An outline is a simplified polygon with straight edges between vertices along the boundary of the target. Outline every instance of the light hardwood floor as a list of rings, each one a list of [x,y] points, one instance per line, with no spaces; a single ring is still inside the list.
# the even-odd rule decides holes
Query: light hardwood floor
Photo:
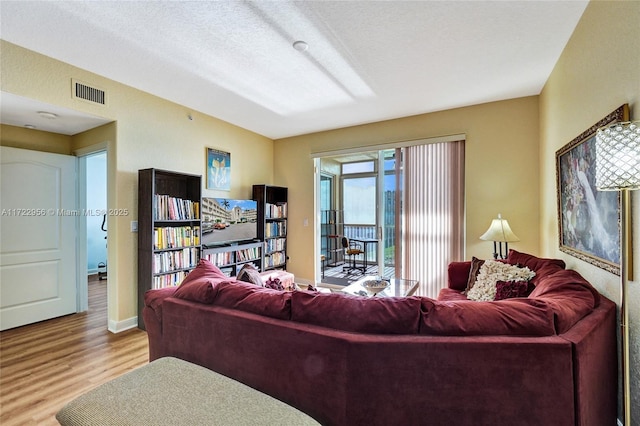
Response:
[[[145,331],[135,329],[115,334],[107,332],[107,310],[106,281],[94,281],[89,283],[89,312],[75,314],[6,331],[0,333],[0,424],[4,426],[15,425],[58,425],[54,414],[71,399],[101,384],[148,362],[148,341]]]

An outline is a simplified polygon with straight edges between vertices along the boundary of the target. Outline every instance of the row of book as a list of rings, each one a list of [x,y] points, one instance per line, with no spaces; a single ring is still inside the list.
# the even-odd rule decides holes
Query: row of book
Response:
[[[266,252],[268,253],[272,252],[285,250],[286,239],[284,238],[273,238],[275,239],[270,239],[265,241],[266,248]]]
[[[258,259],[260,258],[260,250],[258,246],[250,248],[233,251],[217,253],[209,253],[204,255],[204,258],[208,260],[218,267],[235,263],[246,262]]]
[[[266,203],[265,208],[265,216],[267,219],[276,218],[287,218],[287,203],[283,203],[275,204]]]
[[[266,255],[265,254],[264,261],[264,269],[276,266],[280,266],[286,262],[286,256],[284,252],[277,252]]]
[[[265,238],[282,237],[286,236],[286,222],[271,222],[265,224]]]
[[[192,220],[200,218],[200,205],[199,201],[187,200],[167,195],[157,194],[154,197],[154,220]]]
[[[245,262],[253,260],[260,258],[260,251],[259,247],[253,247],[236,251],[236,258],[237,256],[236,262]]]
[[[192,268],[197,265],[199,258],[199,248],[195,247],[190,248],[185,248],[181,250],[169,251],[153,254],[153,273],[158,274],[179,270]]]
[[[228,265],[233,263],[233,252],[222,252],[218,253],[209,253],[204,255],[203,258],[209,261],[215,265],[218,266]]]
[[[157,289],[179,285],[182,282],[189,272],[190,271],[178,271],[173,273],[161,275],[154,276],[152,286],[153,289]]]
[[[158,227],[154,228],[154,249],[158,250],[185,247],[196,246],[200,245],[200,226],[183,226],[181,227]]]

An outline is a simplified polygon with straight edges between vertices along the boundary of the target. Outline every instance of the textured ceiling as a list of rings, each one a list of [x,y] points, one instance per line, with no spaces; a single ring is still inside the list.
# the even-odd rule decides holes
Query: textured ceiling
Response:
[[[160,1],[18,1],[0,1],[0,37],[5,40],[216,117],[274,139],[290,136],[499,100],[539,94],[585,8],[588,1],[268,1],[251,2],[229,1],[206,2]],[[291,47],[296,40],[304,40],[309,46],[304,53]]]

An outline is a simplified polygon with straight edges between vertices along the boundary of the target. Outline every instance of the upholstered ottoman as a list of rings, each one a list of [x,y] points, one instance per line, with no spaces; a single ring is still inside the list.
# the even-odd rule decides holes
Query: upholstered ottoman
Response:
[[[131,426],[170,426],[183,425],[187,426],[242,425],[319,425],[315,420],[298,410],[278,400],[234,380],[197,365],[174,358],[161,358],[106,383],[71,401],[56,414],[56,418],[62,425]]]
[[[290,291],[296,289],[295,279],[294,274],[283,270],[271,270],[259,273],[264,283],[269,279],[278,278],[283,286],[285,290]]]

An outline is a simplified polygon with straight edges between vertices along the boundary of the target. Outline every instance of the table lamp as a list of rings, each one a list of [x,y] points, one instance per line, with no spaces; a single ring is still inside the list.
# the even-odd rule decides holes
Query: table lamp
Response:
[[[498,219],[493,219],[489,229],[479,238],[482,240],[493,241],[494,245],[494,251],[493,255],[494,259],[505,259],[508,254],[508,243],[520,241],[520,240],[512,231],[506,219],[502,219],[500,214],[498,214]],[[504,244],[504,254],[503,251],[503,242]]]
[[[621,246],[620,259],[621,294],[620,305],[621,349],[621,361],[623,385],[623,396],[624,424],[628,426],[632,424],[630,416],[631,408],[631,400],[630,390],[628,310],[626,300],[628,279],[632,277],[632,260],[628,258],[631,251],[630,195],[628,191],[640,188],[640,121],[633,122],[620,122],[611,124],[598,129],[596,133],[596,189],[603,191],[608,190],[621,191],[620,237]]]

